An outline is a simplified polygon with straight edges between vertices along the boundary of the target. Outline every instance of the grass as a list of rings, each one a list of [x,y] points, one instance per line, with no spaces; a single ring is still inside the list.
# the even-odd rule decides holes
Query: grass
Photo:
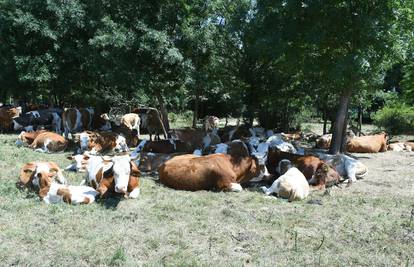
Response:
[[[267,197],[252,189],[240,193],[190,192],[172,190],[157,183],[155,177],[144,176],[141,194],[137,200],[113,200],[81,206],[43,204],[34,193],[21,192],[14,187],[21,166],[26,162],[36,160],[53,160],[63,167],[69,164],[65,153],[53,154],[40,154],[25,148],[18,148],[14,146],[15,135],[0,135],[0,266],[171,266],[239,266],[245,265],[282,266],[350,266],[414,266],[414,186],[412,172],[414,154],[390,152],[373,155],[358,155],[370,169],[369,176],[348,188],[333,188],[328,193],[314,192],[304,201],[291,203],[272,197]],[[71,184],[78,184],[82,178],[81,174],[64,172]],[[323,205],[308,204],[308,200],[319,200]]]

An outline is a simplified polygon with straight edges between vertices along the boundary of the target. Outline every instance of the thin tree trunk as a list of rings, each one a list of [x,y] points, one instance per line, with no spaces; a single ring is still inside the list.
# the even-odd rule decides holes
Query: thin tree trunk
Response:
[[[199,98],[197,93],[196,96],[194,104],[193,119],[192,127],[195,128],[196,128],[198,116],[199,104]]]
[[[323,108],[323,134],[326,134],[327,132],[327,112],[326,103]]]
[[[162,96],[160,91],[157,90],[156,92],[156,96],[159,103],[161,115],[162,117],[162,121],[164,125],[165,131],[167,131],[163,134],[165,135],[169,132],[170,128],[168,117],[168,112],[164,102],[164,100]],[[167,138],[167,136],[164,137]]]
[[[340,152],[342,153],[346,152],[347,133],[348,118],[349,118],[348,112],[346,112],[346,116],[344,126],[342,130],[342,134],[341,143]]]
[[[344,133],[346,133],[347,115],[351,96],[352,90],[349,89],[342,93],[342,94],[340,98],[339,104],[337,112],[333,129],[333,133],[331,145],[329,152],[331,154],[338,154],[341,150],[342,142],[343,144]]]
[[[359,107],[358,116],[358,136],[361,136],[362,132],[362,123],[363,115],[363,111],[362,107]]]

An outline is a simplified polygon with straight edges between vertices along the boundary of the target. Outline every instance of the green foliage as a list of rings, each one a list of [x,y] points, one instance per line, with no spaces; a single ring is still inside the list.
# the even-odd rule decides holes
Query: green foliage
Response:
[[[392,134],[400,134],[407,133],[412,134],[414,131],[414,107],[410,107],[403,103],[392,103],[394,105],[386,106],[381,109],[374,114],[374,124]]]

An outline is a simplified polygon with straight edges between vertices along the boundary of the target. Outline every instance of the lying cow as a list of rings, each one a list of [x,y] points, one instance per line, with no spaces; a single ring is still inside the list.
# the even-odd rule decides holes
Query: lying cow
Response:
[[[73,134],[79,132],[83,130],[87,130],[91,129],[92,121],[92,119],[94,115],[94,110],[91,108],[65,108],[65,109],[62,115],[64,131],[65,133],[65,137],[68,138],[69,133]]]
[[[334,155],[321,153],[317,153],[318,157],[326,162],[331,165],[335,167],[336,171],[343,177],[348,179],[348,183],[350,184],[354,182],[358,179],[362,178],[368,173],[368,169],[364,164],[357,160],[353,158],[343,154]]]
[[[271,174],[273,170],[281,176],[282,171],[277,167],[275,170],[274,166],[278,166],[282,160],[288,160],[293,163],[293,165],[301,171],[310,184],[320,189],[339,183],[341,179],[340,173],[334,168],[319,158],[311,155],[303,156],[284,152],[280,151],[271,150],[268,155],[268,159],[267,166]]]
[[[94,188],[87,186],[70,186],[57,183],[53,180],[53,178],[44,172],[39,175],[35,176],[33,182],[39,185],[39,196],[46,204],[64,202],[71,204],[89,204],[94,202],[96,197],[98,193]]]
[[[398,141],[393,143],[392,143],[388,145],[387,150],[400,152],[403,151],[407,151],[411,152],[413,148],[414,143]]]
[[[16,142],[15,144],[19,146],[24,144],[31,145],[38,135],[42,133],[47,132],[46,130],[37,130],[39,131],[29,132],[22,131],[17,138]]]
[[[316,148],[323,149],[329,149],[330,146],[332,141],[332,134],[324,134],[316,139]]]
[[[206,156],[187,155],[177,156],[164,163],[159,169],[159,177],[161,183],[169,187],[179,190],[187,190],[191,191],[204,190],[213,190],[238,192],[242,191],[241,183],[250,181],[252,178],[260,176],[261,173],[258,160],[249,156],[248,149],[244,146],[241,150],[237,147],[242,142],[230,145],[230,151],[228,155],[220,154],[214,154]]]
[[[179,140],[174,140],[170,139],[168,140],[164,140],[150,141],[145,139],[140,142],[140,143],[134,151],[133,153],[144,152],[160,153],[164,154],[179,153],[189,153],[191,152],[191,148],[185,143]]]
[[[86,151],[90,151],[91,154],[96,154],[105,152],[109,151],[122,152],[130,151],[126,143],[126,138],[116,133],[110,132],[96,132],[86,131],[75,135],[75,142],[80,144],[80,148],[81,152]]]
[[[107,113],[94,113],[93,115],[91,127],[92,127],[92,129],[99,131],[110,131],[112,127],[110,120],[110,119]]]
[[[281,175],[269,188],[265,187],[261,188],[266,195],[274,193],[279,197],[287,199],[290,202],[294,200],[301,200],[305,198],[309,195],[310,188],[308,183],[305,177],[300,170],[292,166],[290,161],[285,159],[280,162],[278,168],[281,169]]]
[[[85,183],[96,189],[102,197],[106,197],[110,193],[114,192],[122,194],[126,197],[133,198],[137,198],[140,193],[140,179],[139,181],[140,172],[137,166],[128,154],[121,156],[115,156],[111,158],[95,156],[90,156],[88,160],[86,171]]]
[[[147,152],[141,152],[139,157],[140,158],[135,161],[138,166],[138,167],[141,172],[158,173],[158,170],[161,165],[168,160],[176,156],[183,155],[182,153],[167,154]]]
[[[386,133],[379,133],[381,134],[367,136],[355,137],[351,139],[348,139],[346,146],[347,151],[353,153],[374,153],[383,152],[387,151],[387,137]]]
[[[68,141],[62,136],[58,134],[53,132],[49,132],[45,131],[38,134],[31,144],[28,146],[38,152],[44,152],[42,153],[51,152],[57,152],[64,151],[68,145]]]
[[[27,131],[36,129],[40,126],[48,127],[50,126],[56,133],[61,134],[61,127],[62,121],[60,116],[61,110],[57,109],[46,109],[43,110],[30,111],[17,117],[13,119],[14,129],[16,131],[23,129]]]
[[[56,180],[62,184],[66,184],[66,180],[61,170],[57,164],[53,162],[29,162],[24,165],[21,169],[18,182],[16,184],[19,189],[28,188],[34,190],[39,190],[39,184],[37,178],[43,175],[46,175]]]

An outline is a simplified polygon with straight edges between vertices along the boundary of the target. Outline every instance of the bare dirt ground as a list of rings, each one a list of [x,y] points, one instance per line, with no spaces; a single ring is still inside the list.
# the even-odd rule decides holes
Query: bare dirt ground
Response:
[[[0,232],[0,266],[176,266],[339,266],[414,266],[414,152],[389,152],[377,154],[355,154],[369,169],[368,175],[350,187],[333,188],[325,192],[313,192],[306,200],[291,203],[272,197],[267,197],[252,188],[241,193],[193,192],[176,191],[165,187],[156,182],[156,177],[144,176],[141,196],[135,200],[111,199],[87,206],[47,205],[40,202],[35,194],[17,191],[15,183],[21,166],[26,162],[36,160],[53,160],[63,168],[69,164],[65,153],[53,154],[40,154],[25,148],[18,148],[14,145],[15,135],[0,135]],[[82,178],[81,174],[64,172],[71,184],[78,184]]]

